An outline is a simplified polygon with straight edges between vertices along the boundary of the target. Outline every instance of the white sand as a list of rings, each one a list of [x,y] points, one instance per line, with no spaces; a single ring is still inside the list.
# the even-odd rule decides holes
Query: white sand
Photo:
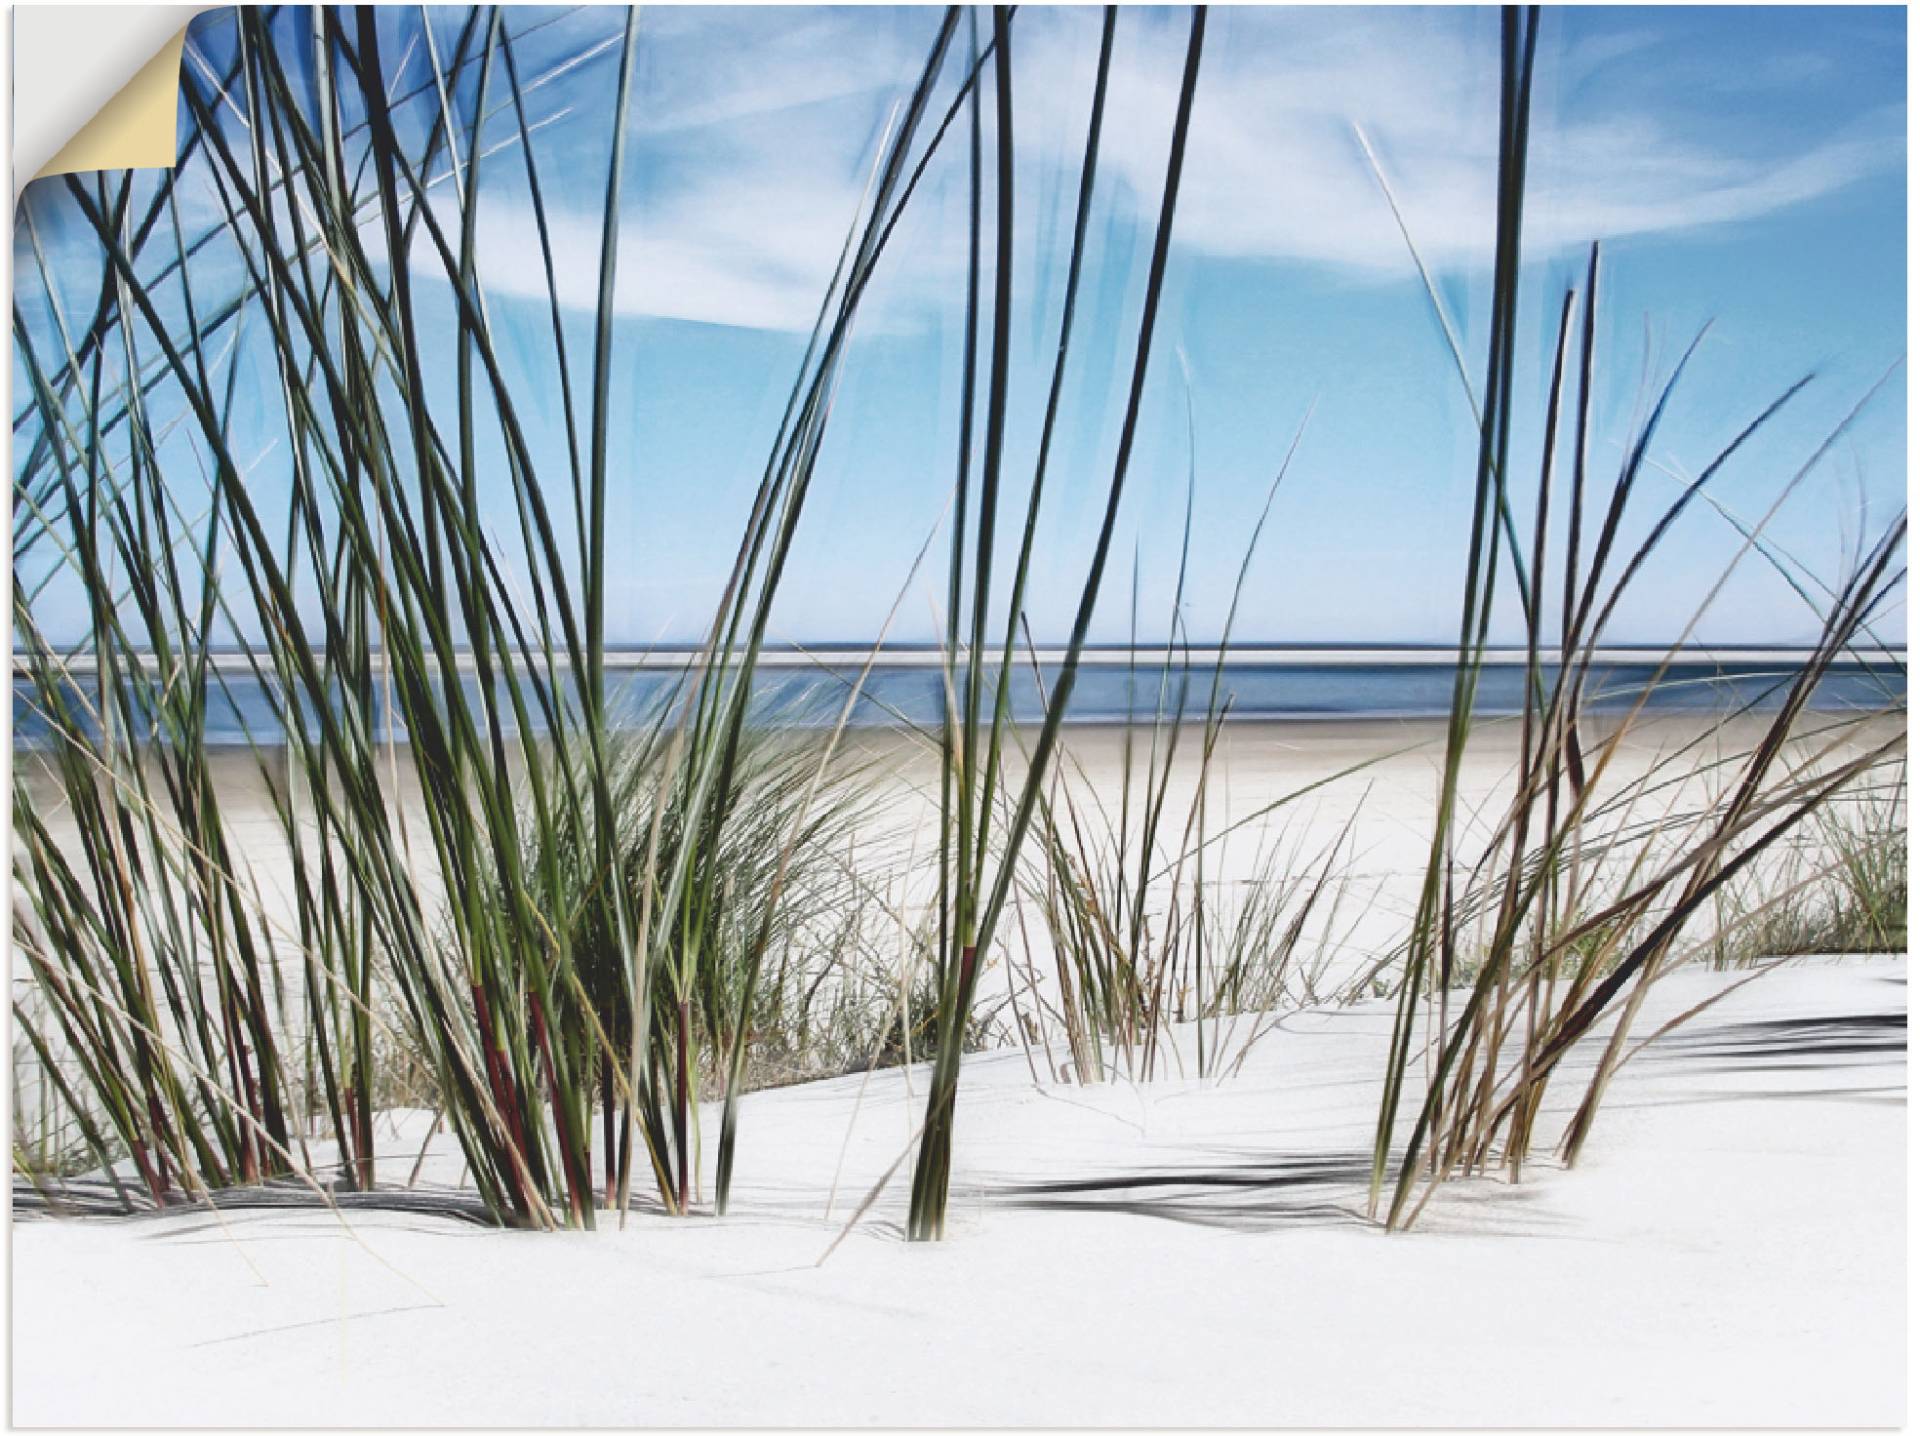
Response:
[[[1161,873],[1149,909],[1164,913],[1173,859],[1190,833],[1207,838],[1206,880],[1225,910],[1257,879],[1314,874],[1330,848],[1340,843],[1335,885],[1319,907],[1296,965],[1324,961],[1320,996],[1371,970],[1407,936],[1428,858],[1445,750],[1445,724],[1431,719],[1343,719],[1326,721],[1228,723],[1207,773],[1204,819],[1188,827],[1202,766],[1200,729],[1190,724],[1179,738],[1158,839]],[[846,758],[870,763],[855,865],[896,914],[914,922],[935,900],[939,767],[925,746],[881,730],[857,730],[848,736]],[[1708,811],[1736,775],[1713,760],[1751,747],[1766,720],[1752,717],[1727,720],[1707,742],[1700,715],[1646,716],[1630,728],[1595,786],[1593,808],[1620,801],[1611,818],[1596,818],[1586,838],[1664,813]],[[244,854],[289,971],[303,960],[294,936],[293,866],[256,757],[242,749],[217,753],[214,768],[236,853]],[[1459,774],[1460,851],[1475,854],[1512,799],[1521,729],[1517,721],[1497,720],[1478,725]],[[1118,827],[1123,768],[1123,730],[1111,725],[1070,729],[1064,742],[1069,791],[1094,846]],[[1817,768],[1858,756],[1898,730],[1899,718],[1863,718],[1839,734],[1834,715],[1810,715],[1779,767],[1817,757]],[[404,748],[394,755],[388,802],[407,822],[416,845],[414,875],[429,913],[443,901],[416,777]],[[1044,996],[1054,987],[1044,920],[1030,905],[1024,939],[1015,917],[1004,919],[999,936],[1020,962],[1017,986],[1031,978]],[[27,791],[78,862],[85,862],[56,791],[30,760],[23,765]],[[1152,734],[1136,729],[1129,841],[1136,854]],[[875,903],[871,941],[889,954],[900,948],[896,919]],[[983,975],[981,1002],[997,1003],[1007,994],[1004,971]],[[1613,728],[1598,722],[1584,725],[1590,764]],[[1023,769],[1018,743],[1005,755],[1011,774]],[[1037,834],[1028,841],[1029,864],[1040,849]]]
[[[1451,1187],[1415,1232],[1390,1238],[1359,1220],[1363,1188],[1348,1172],[1368,1143],[1389,1015],[1382,1004],[1295,1015],[1229,1083],[1036,1089],[1018,1049],[970,1060],[962,1090],[952,1239],[934,1248],[900,1241],[905,1169],[828,1261],[816,1264],[862,1194],[902,1151],[921,1110],[898,1070],[747,1098],[736,1214],[724,1220],[635,1217],[626,1231],[554,1236],[488,1231],[419,1216],[356,1214],[349,1233],[327,1212],[189,1212],[122,1222],[29,1222],[13,1228],[13,1420],[23,1424],[1515,1424],[1894,1425],[1905,1417],[1905,959],[1794,964],[1746,987],[1621,1073],[1579,1170]],[[1657,987],[1642,1031],[1733,980],[1694,969]],[[422,1130],[395,1141],[389,1174],[404,1175]],[[1570,1071],[1553,1089],[1561,1110],[1578,1090]],[[835,1218],[823,1213],[845,1142]]]
[[[1203,768],[1201,729],[1190,724],[1179,737],[1157,838],[1158,876],[1148,903],[1148,948],[1158,940],[1176,856],[1206,839],[1205,877],[1219,911],[1231,912],[1255,883],[1285,876],[1306,886],[1335,848],[1334,881],[1316,909],[1293,967],[1324,965],[1313,990],[1325,998],[1376,969],[1408,937],[1429,859],[1446,749],[1446,724],[1433,719],[1343,719],[1322,721],[1228,723],[1206,770],[1204,807],[1189,827]],[[1685,713],[1644,716],[1622,731],[1618,719],[1586,722],[1581,728],[1593,786],[1582,841],[1590,860],[1607,836],[1664,819],[1717,812],[1770,719],[1752,715],[1718,722]],[[883,777],[869,826],[888,835],[862,861],[880,869],[912,849],[921,868],[900,907],[912,915],[935,896],[929,850],[937,832],[938,759],[884,734],[861,733],[852,741],[878,756]],[[1513,803],[1523,730],[1518,720],[1493,720],[1476,726],[1458,771],[1457,852],[1468,865],[1482,852]],[[1061,770],[1087,840],[1095,851],[1118,830],[1125,759],[1123,728],[1091,726],[1068,731]],[[1901,718],[1805,715],[1769,777],[1776,782],[1800,764],[1815,773],[1862,756],[1902,730]],[[1016,961],[1016,989],[1029,977],[1051,998],[1052,954],[1039,908],[1030,905],[1025,930],[1005,917],[999,934]],[[1134,731],[1129,851],[1137,856],[1154,736],[1144,727]],[[1793,841],[1767,855],[1755,870],[1782,888],[1800,873]],[[983,1001],[1006,994],[1005,974],[987,971],[980,985]],[[1705,935],[1705,922],[1689,930],[1682,947]],[[1037,831],[1029,837],[1028,859],[1041,847]],[[1179,871],[1191,882],[1191,860]]]

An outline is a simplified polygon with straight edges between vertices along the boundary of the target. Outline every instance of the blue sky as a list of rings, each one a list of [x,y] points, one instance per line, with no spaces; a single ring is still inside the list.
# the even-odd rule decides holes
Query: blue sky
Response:
[[[1475,431],[1455,366],[1358,136],[1370,141],[1480,381],[1491,251],[1499,21],[1490,9],[1217,9],[1212,13],[1164,308],[1120,540],[1094,637],[1125,638],[1136,544],[1143,632],[1165,632],[1190,467],[1196,491],[1188,631],[1216,634],[1253,517],[1297,428],[1307,426],[1251,573],[1235,637],[1245,641],[1437,641],[1454,629],[1471,508]],[[1761,518],[1833,427],[1905,353],[1905,13],[1897,8],[1549,9],[1537,64],[1515,456],[1533,472],[1555,318],[1592,239],[1603,242],[1602,367],[1593,461],[1609,478],[1644,397],[1706,321],[1713,324],[1675,398],[1629,524],[1636,535],[1730,436],[1803,372],[1816,381],[1715,483],[1718,499],[1745,522]],[[609,637],[628,644],[695,639],[708,621],[812,319],[889,113],[915,78],[939,14],[935,9],[645,9],[631,114],[614,388],[612,550],[634,554],[609,591]],[[966,214],[965,146],[954,142],[935,160],[864,311],[774,625],[786,640],[871,639],[947,504],[957,429]],[[1043,641],[1065,634],[1111,466],[1184,42],[1184,11],[1127,10],[1121,14],[1091,258],[1029,611]],[[1051,356],[1098,33],[1097,10],[1030,8],[1013,23],[1017,237],[1009,473],[1029,472]],[[578,356],[588,351],[619,14],[513,10],[524,75],[551,75],[529,95]],[[1772,518],[1767,533],[1826,583],[1905,503],[1903,368]],[[565,481],[546,309],[519,155],[507,147],[483,158],[481,260],[493,320],[522,364],[532,439]],[[1705,508],[1684,521],[1613,623],[1617,642],[1679,634],[1740,544],[1728,523]],[[1692,632],[1706,642],[1797,642],[1817,626],[1805,604],[1765,563],[1749,555]],[[94,273],[57,189],[29,192],[70,311]],[[945,577],[937,544],[894,624],[895,640],[929,639]],[[385,13],[388,70],[428,75],[417,10]],[[262,434],[258,483],[272,488],[277,400],[264,384],[248,412]],[[221,52],[219,13],[197,23],[187,68]],[[20,250],[22,312],[43,325],[47,300]],[[205,224],[218,215],[203,180],[183,186],[183,204]],[[443,55],[465,11],[430,11]],[[1897,610],[1878,631],[1904,640]]]

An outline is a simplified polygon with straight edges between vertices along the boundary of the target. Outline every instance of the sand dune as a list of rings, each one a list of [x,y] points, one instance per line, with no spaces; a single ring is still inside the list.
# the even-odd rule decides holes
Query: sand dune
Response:
[[[926,1068],[895,1068],[747,1096],[733,1214],[676,1221],[637,1211],[624,1231],[538,1236],[465,1224],[459,1149],[419,1111],[382,1116],[382,1181],[402,1185],[426,1143],[418,1188],[375,1195],[342,1214],[236,1192],[229,1207],[98,1221],[20,1221],[13,1230],[13,1420],[23,1424],[1600,1424],[1892,1424],[1903,1417],[1905,958],[1804,960],[1765,974],[1633,1059],[1616,1080],[1579,1170],[1536,1164],[1523,1183],[1460,1181],[1441,1190],[1414,1231],[1389,1237],[1365,1218],[1367,1164],[1392,1012],[1382,1001],[1242,1018],[1208,1040],[1244,1061],[1228,1080],[1185,1076],[1192,1028],[1175,1028],[1157,1081],[1082,1087],[1051,1080],[1059,1054],[1010,1046],[969,1058],[962,1082],[949,1242],[925,1248],[902,1241],[910,1143],[924,1112]],[[1316,854],[1358,813],[1345,863],[1355,916],[1340,938],[1350,967],[1376,960],[1401,936],[1429,837],[1442,737],[1437,724],[1372,722],[1232,726],[1209,780],[1209,832],[1245,822],[1215,849],[1213,877],[1230,887],[1276,842]],[[869,860],[884,866],[913,851],[938,779],[931,758],[900,739],[860,734],[875,769]],[[270,903],[285,854],[254,758],[220,759],[236,829]],[[1490,723],[1468,750],[1462,811],[1492,813],[1512,781],[1514,728]],[[1624,792],[1702,732],[1696,719],[1637,724],[1611,778]],[[1071,734],[1072,760],[1090,798],[1118,804],[1121,735],[1090,727]],[[1742,980],[1693,967],[1655,986],[1638,1034]],[[1550,1091],[1546,1129],[1573,1104],[1597,1050],[1579,1046]],[[1680,801],[1715,782],[1695,754],[1681,764]],[[1197,779],[1198,739],[1188,734],[1173,785],[1183,795]],[[395,810],[418,812],[403,753]],[[703,1114],[709,1191],[718,1111]]]
[[[1580,1168],[1450,1186],[1414,1232],[1390,1237],[1364,1222],[1364,1166],[1390,1013],[1380,1004],[1298,1014],[1256,1049],[1233,1082],[1038,1088],[1017,1049],[970,1059],[962,1088],[952,1240],[934,1248],[900,1241],[906,1179],[899,1171],[831,1257],[820,1259],[910,1138],[925,1073],[898,1069],[748,1097],[738,1211],[722,1221],[636,1215],[625,1231],[538,1237],[401,1214],[205,1210],[110,1222],[25,1222],[14,1227],[13,1420],[25,1424],[1422,1424],[1888,1425],[1904,1417],[1905,959],[1796,963],[1743,988],[1625,1068]],[[1736,980],[1694,969],[1658,986],[1646,1028]],[[388,1135],[398,1166],[410,1165],[425,1119],[417,1114]],[[440,1138],[425,1180],[452,1180],[458,1159]]]

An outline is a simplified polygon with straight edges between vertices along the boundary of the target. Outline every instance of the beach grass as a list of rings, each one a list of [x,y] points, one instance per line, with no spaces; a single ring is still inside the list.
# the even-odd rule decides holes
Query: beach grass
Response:
[[[241,303],[278,381],[292,465],[284,528],[277,531],[249,486],[231,411],[239,360],[210,353],[201,292],[170,186],[134,222],[132,174],[66,185],[102,256],[97,332],[117,333],[127,351],[111,417],[105,343],[67,347],[54,378],[18,315],[15,338],[34,379],[41,433],[16,490],[60,499],[27,540],[60,544],[96,603],[83,654],[36,641],[30,596],[16,588],[16,625],[61,788],[88,850],[77,872],[15,788],[32,916],[15,923],[87,1092],[68,1091],[77,1113],[110,1117],[156,1202],[182,1184],[255,1180],[295,1164],[286,1117],[292,1030],[320,1080],[347,1180],[372,1185],[372,1024],[391,1020],[426,1070],[482,1200],[502,1222],[591,1226],[601,1198],[591,1165],[596,1094],[615,1160],[612,1203],[625,1212],[636,1165],[666,1211],[691,1203],[699,1026],[712,1070],[737,1075],[787,862],[752,895],[729,891],[722,861],[751,781],[745,738],[754,667],[817,458],[839,365],[870,277],[932,150],[921,131],[959,15],[940,20],[921,79],[885,139],[781,423],[695,676],[638,765],[614,732],[604,664],[611,373],[626,111],[639,33],[629,12],[619,43],[592,354],[569,354],[521,83],[502,11],[474,11],[444,58],[426,34],[441,108],[415,152],[400,139],[376,14],[239,15],[234,70],[248,118],[221,113],[226,91],[188,79],[182,91],[242,275]],[[286,996],[199,763],[217,632],[230,625],[275,708],[278,732],[259,735],[262,764],[285,765],[277,793],[299,918],[300,1017],[268,1009]],[[478,272],[482,125],[509,89],[556,324],[548,372],[519,373],[490,326]],[[157,365],[183,404],[208,495],[180,543],[168,528],[180,486],[160,480],[142,376]],[[518,417],[530,384],[551,384],[589,410],[556,471],[535,458]],[[429,276],[450,292],[457,332],[452,403],[429,388],[421,335]],[[754,820],[786,822],[778,854],[801,847],[831,752]],[[504,449],[515,534],[490,533],[477,482],[482,442]],[[285,62],[308,43],[322,81],[309,105]],[[639,770],[653,805],[637,828],[615,795]],[[386,801],[403,763],[423,802],[414,821]],[[102,423],[128,435],[121,474],[103,473]],[[76,712],[78,658],[96,675],[99,713]],[[457,200],[434,202],[427,188],[437,160],[450,163]],[[153,281],[144,249],[170,239],[178,264]],[[723,1204],[737,1112],[729,1099],[720,1142]],[[465,70],[471,106],[458,113],[444,75]],[[150,755],[171,778],[163,803],[147,787]],[[176,560],[149,582],[154,548]]]
[[[1204,42],[1206,8],[1193,10],[1126,402],[1106,502],[1070,634],[1020,786],[995,852],[993,821],[1000,797],[1002,750],[1009,727],[1013,659],[1046,473],[1047,441],[1043,441],[1029,490],[1028,514],[995,666],[989,645],[989,615],[1005,432],[1011,315],[1014,143],[1010,12],[999,6],[994,11],[996,181],[994,291],[982,464],[977,506],[969,507],[981,220],[979,94],[972,95],[972,238],[959,464],[952,532],[946,653],[947,716],[942,728],[940,840],[940,1016],[925,1123],[919,1136],[907,1225],[911,1240],[936,1240],[945,1232],[962,1039],[973,1004],[984,948],[991,944],[1017,875],[1019,853],[1046,784],[1108,562],[1140,418]],[[1049,406],[1052,414],[1068,353],[1110,64],[1113,11],[1107,10],[1081,177],[1073,250]],[[970,568],[972,621],[962,649],[962,595]],[[990,684],[992,708],[981,711]]]
[[[1810,756],[1789,756],[1790,738],[1824,674],[1870,635],[1870,621],[1903,578],[1904,514],[1868,546],[1823,611],[1820,643],[1781,680],[1781,696],[1752,742],[1709,759],[1698,750],[1723,722],[1689,746],[1695,765],[1711,763],[1723,777],[1713,801],[1693,811],[1666,810],[1618,862],[1595,857],[1595,819],[1608,813],[1599,795],[1632,719],[1592,743],[1582,736],[1594,656],[1619,601],[1668,531],[1717,471],[1806,386],[1802,378],[1758,413],[1672,502],[1623,564],[1609,566],[1623,539],[1623,517],[1662,417],[1699,342],[1689,346],[1628,443],[1589,554],[1577,529],[1586,503],[1600,272],[1598,245],[1588,265],[1579,345],[1559,660],[1549,683],[1539,655],[1548,647],[1544,558],[1578,294],[1564,294],[1542,449],[1531,565],[1512,565],[1525,612],[1533,698],[1524,711],[1514,796],[1473,851],[1466,848],[1456,792],[1495,595],[1500,552],[1495,529],[1510,480],[1510,403],[1536,12],[1504,10],[1499,225],[1475,506],[1443,781],[1421,900],[1400,968],[1398,1011],[1376,1133],[1371,1201],[1390,1230],[1411,1224],[1440,1182],[1502,1165],[1517,1179],[1535,1142],[1533,1124],[1556,1068],[1576,1042],[1606,1025],[1605,1050],[1557,1147],[1569,1163],[1579,1156],[1648,988],[1686,950],[1681,939],[1715,896],[1858,781],[1904,755],[1903,735],[1849,750],[1833,735]],[[1405,1142],[1397,1142],[1404,1083],[1424,1068],[1425,1094]],[[1710,594],[1631,708],[1635,716],[1655,697],[1664,674],[1712,598]],[[1789,494],[1852,421],[1850,413],[1786,485]],[[1644,802],[1658,764],[1615,807]],[[1470,922],[1484,914],[1491,928],[1469,952]],[[1452,996],[1468,959],[1472,978],[1462,998]],[[1415,1044],[1423,1020],[1431,1037]]]
[[[318,1202],[412,1184],[420,1171],[376,1156],[376,1114],[430,1106],[491,1221],[540,1229],[730,1208],[754,1087],[924,1063],[904,1232],[918,1242],[946,1236],[965,1056],[1009,1035],[1026,1044],[1035,1082],[1226,1078],[1287,1008],[1390,990],[1396,1003],[1370,1162],[1373,1215],[1402,1230],[1446,1181],[1580,1156],[1654,984],[1687,961],[1762,972],[1784,957],[1905,946],[1906,804],[1903,694],[1871,714],[1817,712],[1820,684],[1843,664],[1893,658],[1873,626],[1905,578],[1902,514],[1828,587],[1765,529],[1860,411],[1845,415],[1753,526],[1718,506],[1709,482],[1802,395],[1802,379],[1763,406],[1638,534],[1628,522],[1695,345],[1636,418],[1610,482],[1596,472],[1602,254],[1560,301],[1538,464],[1512,446],[1537,8],[1503,10],[1496,249],[1483,383],[1471,391],[1479,440],[1450,695],[1408,911],[1368,901],[1359,864],[1371,790],[1329,830],[1285,826],[1302,801],[1398,752],[1234,802],[1227,675],[1241,598],[1293,449],[1281,460],[1240,562],[1219,642],[1199,651],[1184,630],[1188,540],[1156,665],[1139,670],[1156,697],[1124,723],[1117,788],[1094,781],[1067,735],[1073,696],[1116,542],[1150,375],[1207,33],[1204,6],[1188,20],[1136,330],[1113,362],[1127,393],[1067,643],[1049,669],[1035,658],[1025,596],[1048,552],[1040,523],[1096,209],[1118,11],[1103,11],[1047,391],[1032,455],[1012,442],[1019,129],[1015,8],[926,12],[927,51],[880,135],[701,642],[649,707],[626,705],[608,677],[609,588],[635,555],[608,551],[610,497],[631,480],[618,449],[619,241],[633,209],[624,140],[647,20],[630,11],[601,43],[613,72],[590,346],[572,343],[527,96],[553,76],[522,73],[512,11],[476,8],[451,36],[421,27],[428,82],[398,91],[392,29],[374,11],[236,12],[230,65],[184,79],[181,160],[205,175],[222,218],[191,228],[172,175],[67,177],[59,193],[97,246],[84,313],[69,312],[27,204],[23,229],[52,322],[31,324],[16,304],[15,695],[48,739],[14,753],[15,1171],[34,1184],[99,1175],[122,1209],[203,1201],[230,1186],[290,1183]],[[934,756],[926,846],[880,799],[901,780],[849,739],[886,631],[826,696],[825,726],[768,707],[757,682],[865,297],[931,161],[965,145],[969,246],[935,731],[900,730]],[[1774,568],[1818,616],[1820,639],[1749,711],[1711,713],[1650,761],[1628,755],[1725,575],[1635,692],[1600,692],[1608,625],[1678,520],[1707,505]],[[525,181],[552,341],[530,353],[494,326],[478,251],[501,166]],[[1487,720],[1477,702],[1497,607],[1516,597],[1525,623],[1527,700],[1514,720]],[[88,621],[77,643],[45,635],[30,560],[84,589]],[[265,374],[287,493],[265,499],[242,375]],[[1573,1048],[1599,1052],[1563,1131],[1535,1131]],[[1401,925],[1359,964],[1330,965],[1356,904]],[[1466,791],[1470,751],[1493,736],[1516,755],[1493,800]],[[267,699],[224,764],[213,727],[244,683]],[[522,416],[558,394],[566,442],[537,450]],[[1040,720],[1017,724],[1013,689],[1031,673]]]

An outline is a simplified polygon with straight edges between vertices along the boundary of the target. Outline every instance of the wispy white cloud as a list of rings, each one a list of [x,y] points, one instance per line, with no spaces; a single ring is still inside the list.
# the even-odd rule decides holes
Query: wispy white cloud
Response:
[[[664,9],[644,11],[628,128],[629,156],[615,300],[622,312],[750,327],[803,329],[810,324],[860,201],[867,168],[892,101],[916,72],[932,27],[928,12],[875,11],[867,21],[844,10]],[[574,111],[538,143],[560,298],[586,308],[597,301],[601,238],[600,188],[605,175],[604,118],[615,55],[607,54],[593,95],[558,94],[549,102]],[[503,189],[485,204],[478,244],[490,293],[545,296],[533,214],[520,184],[518,150],[495,159]]]
[[[1314,264],[1364,281],[1406,273],[1406,252],[1354,134],[1358,124],[1371,138],[1425,258],[1438,268],[1481,268],[1490,257],[1497,34],[1486,10],[1216,9],[1194,122],[1176,240],[1190,255]],[[809,324],[858,198],[882,118],[911,82],[935,21],[928,10],[650,11],[630,133],[638,182],[621,258],[618,302],[626,312],[758,327],[799,328]],[[1671,104],[1613,112],[1593,102],[1591,75],[1622,60],[1658,72],[1663,50],[1649,29],[1555,40],[1553,16],[1541,56],[1529,201],[1529,249],[1535,257],[1597,238],[1678,233],[1777,213],[1904,162],[1903,115],[1884,106],[1763,147]],[[1089,11],[1024,10],[1014,26],[1023,249],[1059,227],[1070,198],[1091,85],[1097,19]],[[1105,194],[1121,222],[1147,222],[1158,199],[1185,27],[1177,16],[1137,11],[1123,14],[1102,151]],[[893,285],[887,311],[896,319],[950,297],[965,254],[957,192],[963,176],[964,134],[953,135],[921,201],[931,213],[900,236],[912,250],[912,282]],[[526,214],[495,204],[482,243],[492,289],[539,291]],[[562,208],[553,218],[565,300],[592,303],[600,240],[597,213]],[[1774,87],[1832,68],[1829,56],[1781,55]]]
[[[623,227],[616,267],[615,306],[622,313],[757,328],[803,330],[811,324],[858,195],[826,185],[808,186],[771,178],[759,197],[768,209],[756,217],[748,195],[723,192],[678,198]],[[546,276],[538,260],[538,238],[531,211],[516,205],[485,206],[477,245],[489,294],[546,298]],[[563,211],[548,215],[560,300],[569,307],[592,308],[597,304],[602,235],[599,216]]]
[[[1225,10],[1231,33],[1210,50],[1195,115],[1179,232],[1182,243],[1201,253],[1256,259],[1303,260],[1360,273],[1405,273],[1406,253],[1353,133],[1360,125],[1372,140],[1423,253],[1433,265],[1477,267],[1491,262],[1497,39],[1489,11]],[[1575,51],[1563,66],[1550,49],[1541,56],[1529,178],[1529,247],[1535,255],[1594,239],[1685,230],[1766,215],[1904,163],[1903,116],[1883,111],[1859,117],[1856,133],[1800,135],[1789,148],[1754,155],[1694,138],[1678,114],[1647,110],[1620,115],[1564,93],[1590,66],[1644,51],[1641,37],[1625,36],[1619,46]],[[1135,53],[1119,88],[1143,122],[1122,129],[1108,153],[1140,189],[1150,193],[1164,164],[1165,132],[1147,118],[1171,113],[1176,75],[1166,56]]]

